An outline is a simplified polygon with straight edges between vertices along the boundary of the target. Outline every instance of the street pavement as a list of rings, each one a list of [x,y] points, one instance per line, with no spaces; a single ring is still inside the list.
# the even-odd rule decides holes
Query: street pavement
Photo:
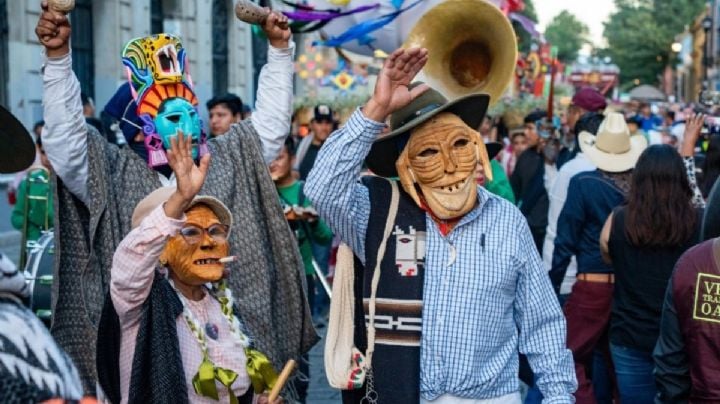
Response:
[[[323,353],[325,340],[326,326],[318,329],[318,333],[321,335],[322,339],[314,346],[309,355],[310,359],[310,383],[308,393],[307,404],[337,404],[341,403],[341,396],[340,391],[329,386],[324,370]]]

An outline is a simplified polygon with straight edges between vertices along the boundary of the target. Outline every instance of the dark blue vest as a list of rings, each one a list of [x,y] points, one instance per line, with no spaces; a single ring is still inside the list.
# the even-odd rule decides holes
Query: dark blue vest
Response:
[[[392,232],[388,240],[380,268],[380,280],[377,288],[375,321],[376,337],[373,359],[373,381],[379,404],[419,403],[420,345],[422,321],[422,299],[424,275],[426,218],[425,214],[397,182],[400,196],[398,210]],[[369,190],[371,209],[365,241],[365,265],[355,258],[355,344],[364,353],[367,347],[367,335],[366,328],[369,323],[369,302],[373,274],[388,217],[392,192],[389,180],[377,177],[363,177],[362,182]],[[358,403],[366,394],[364,385],[362,389],[343,392],[343,403]]]

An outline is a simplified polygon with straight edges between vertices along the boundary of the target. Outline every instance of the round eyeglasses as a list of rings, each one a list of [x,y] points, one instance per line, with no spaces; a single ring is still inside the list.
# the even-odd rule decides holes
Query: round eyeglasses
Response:
[[[195,225],[186,225],[180,230],[180,234],[188,244],[192,245],[202,243],[205,231],[215,243],[220,243],[227,241],[229,231],[229,227],[227,225],[216,223],[205,229]]]

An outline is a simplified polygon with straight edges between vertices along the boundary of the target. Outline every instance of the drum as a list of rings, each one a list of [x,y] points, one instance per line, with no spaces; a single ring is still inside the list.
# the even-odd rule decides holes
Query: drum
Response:
[[[52,231],[45,232],[37,241],[29,241],[27,247],[28,260],[25,269],[25,275],[30,287],[30,309],[47,325],[49,325],[52,317],[51,304],[51,295],[53,280],[54,256],[54,234]]]

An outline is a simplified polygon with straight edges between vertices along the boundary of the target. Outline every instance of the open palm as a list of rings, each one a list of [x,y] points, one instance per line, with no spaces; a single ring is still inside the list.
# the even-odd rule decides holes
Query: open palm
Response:
[[[418,86],[411,89],[407,89],[409,84],[425,65],[428,59],[428,53],[427,49],[421,48],[412,48],[408,49],[397,49],[387,59],[378,77],[375,87],[373,98],[374,102],[380,107],[384,114],[388,115],[397,110],[407,105],[414,99],[429,88],[425,85]]]
[[[199,166],[196,165],[192,157],[192,151],[191,136],[185,136],[180,130],[177,136],[171,138],[170,141],[171,146],[167,153],[170,166],[175,174],[177,185],[177,192],[186,200],[190,200],[195,197],[202,187],[206,177],[209,166],[210,156],[206,155],[201,158]]]

